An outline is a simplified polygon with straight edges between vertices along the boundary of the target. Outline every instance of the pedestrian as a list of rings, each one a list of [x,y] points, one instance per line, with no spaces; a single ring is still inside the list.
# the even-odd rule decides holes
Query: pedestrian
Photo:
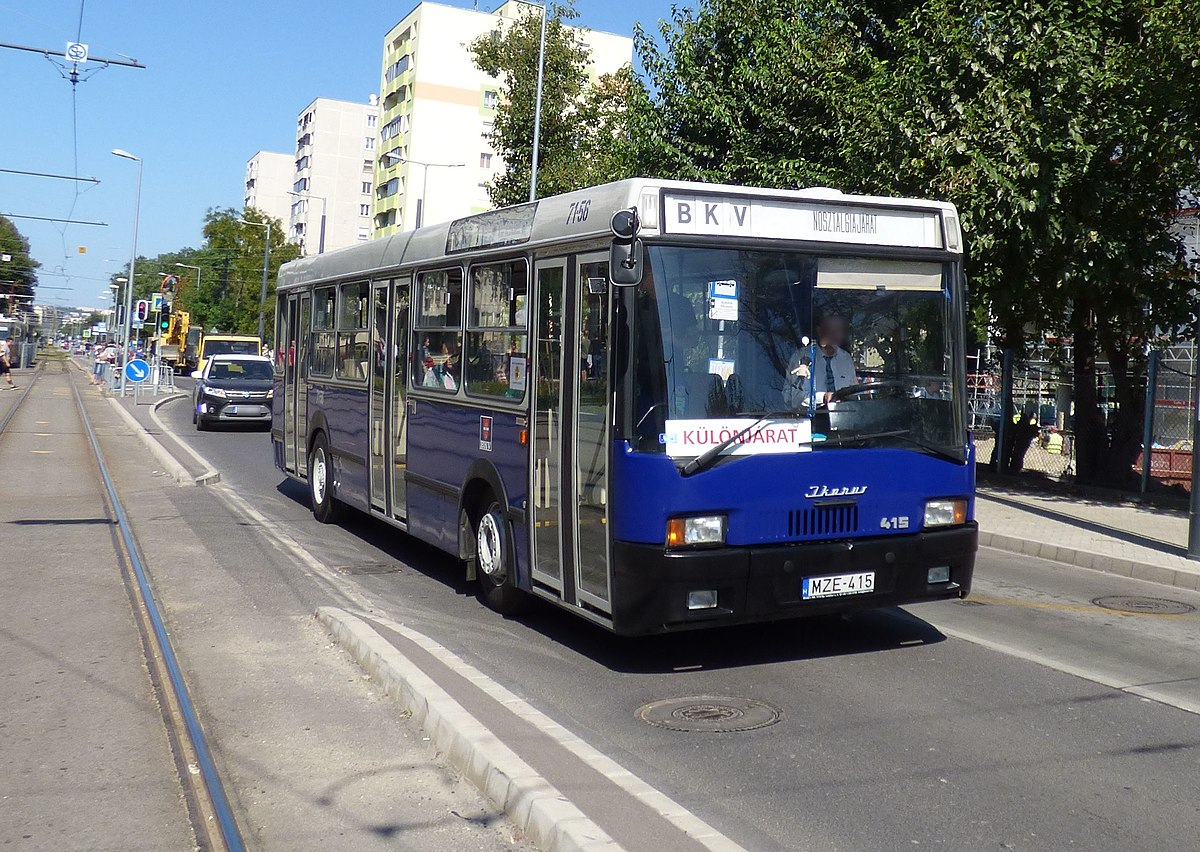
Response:
[[[18,387],[14,383],[11,375],[10,346],[10,342],[7,338],[0,341],[0,374],[6,382],[9,389],[15,389]]]

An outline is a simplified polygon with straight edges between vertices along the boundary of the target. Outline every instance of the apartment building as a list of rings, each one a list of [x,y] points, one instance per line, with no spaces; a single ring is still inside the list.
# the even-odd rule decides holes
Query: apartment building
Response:
[[[259,151],[247,161],[245,175],[244,206],[257,209],[285,224],[289,221],[292,198],[287,194],[293,182],[294,158],[288,153]]]
[[[383,49],[379,143],[374,155],[373,234],[380,236],[491,209],[485,186],[504,168],[502,158],[492,150],[488,138],[500,100],[500,82],[475,67],[468,46],[473,40],[527,14],[540,14],[542,7],[519,0],[509,0],[490,13],[427,2],[418,3],[385,37]],[[583,39],[591,51],[591,75],[613,72],[632,61],[632,38],[594,31],[583,31]]]
[[[284,221],[288,228],[289,240],[299,245],[303,254],[316,254],[322,250],[322,221],[324,217],[323,250],[328,251],[369,239],[371,235],[374,161],[378,140],[379,103],[373,94],[366,104],[318,97],[300,112],[297,119],[296,144],[291,183],[288,189],[290,206]]]

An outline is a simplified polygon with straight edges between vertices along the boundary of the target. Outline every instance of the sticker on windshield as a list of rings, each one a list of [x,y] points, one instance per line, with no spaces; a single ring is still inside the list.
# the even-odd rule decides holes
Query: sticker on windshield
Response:
[[[754,427],[727,449],[726,453],[732,455],[773,454],[811,451],[811,421],[806,417],[796,419],[766,420],[756,426],[755,418],[667,420],[663,440],[667,454],[672,457],[695,457],[709,449],[728,440],[749,427]]]
[[[709,299],[708,318],[712,320],[738,321],[738,285],[736,280],[716,280],[709,282],[708,293]]]
[[[733,359],[711,358],[708,361],[708,373],[714,375],[719,376],[722,380],[727,382],[730,378],[735,370],[736,363]]]

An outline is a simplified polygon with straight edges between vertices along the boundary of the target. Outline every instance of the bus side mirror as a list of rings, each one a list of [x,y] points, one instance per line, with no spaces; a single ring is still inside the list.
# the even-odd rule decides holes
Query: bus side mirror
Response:
[[[610,251],[609,275],[614,285],[623,286],[637,285],[641,282],[643,274],[643,244],[637,236],[640,230],[640,222],[636,207],[625,210],[618,210],[611,219],[610,227],[614,237]]]

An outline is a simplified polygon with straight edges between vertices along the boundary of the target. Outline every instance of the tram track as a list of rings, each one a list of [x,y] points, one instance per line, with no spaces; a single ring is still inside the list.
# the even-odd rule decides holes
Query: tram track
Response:
[[[45,368],[45,363],[43,360],[38,366],[22,391],[16,403],[0,420],[0,436],[4,435],[10,423],[22,406]]]
[[[172,645],[165,621],[151,584],[149,571],[106,463],[96,432],[68,363],[63,361],[60,369],[68,379],[83,434],[89,446],[101,488],[105,513],[110,521],[112,542],[141,641],[146,663],[161,713],[187,806],[197,848],[214,852],[241,852],[245,846],[197,712]],[[34,384],[32,379],[21,398],[0,423],[0,437],[23,404]]]

